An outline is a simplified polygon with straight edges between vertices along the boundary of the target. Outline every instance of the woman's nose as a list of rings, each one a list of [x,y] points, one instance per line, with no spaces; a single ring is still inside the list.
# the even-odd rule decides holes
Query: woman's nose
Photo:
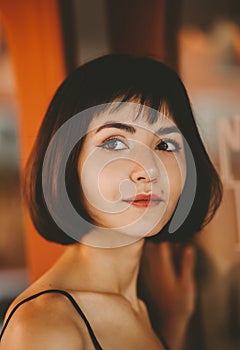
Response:
[[[157,157],[150,150],[147,152],[145,151],[141,153],[141,155],[134,162],[134,166],[133,168],[130,176],[132,181],[137,182],[156,182],[159,176],[159,166],[158,162],[160,162],[160,160],[155,158]]]

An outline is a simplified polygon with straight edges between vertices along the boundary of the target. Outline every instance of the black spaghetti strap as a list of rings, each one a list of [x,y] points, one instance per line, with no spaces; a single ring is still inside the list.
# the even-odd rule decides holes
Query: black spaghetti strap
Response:
[[[36,294],[33,295],[23,300],[16,305],[11,312],[4,325],[1,332],[0,337],[0,342],[8,324],[16,310],[23,304],[43,294],[52,293],[59,293],[67,297],[81,317],[86,325],[87,328],[92,341],[94,345],[96,350],[103,350],[98,341],[91,327],[91,326],[86,317],[73,297],[67,292],[63,290],[53,289],[48,289],[50,290],[45,290]]]
[[[162,345],[163,345],[165,350],[170,350],[170,349],[167,343],[163,337],[159,335],[158,336],[160,339],[162,343]]]

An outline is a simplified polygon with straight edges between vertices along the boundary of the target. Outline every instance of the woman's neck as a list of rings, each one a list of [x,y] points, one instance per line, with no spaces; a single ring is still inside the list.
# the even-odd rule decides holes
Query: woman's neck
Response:
[[[61,260],[61,265],[66,267],[66,272],[71,280],[71,284],[75,289],[106,293],[118,294],[129,300],[133,305],[137,300],[137,281],[144,240],[142,239],[134,243],[123,247],[115,248],[97,248],[81,244],[77,244],[68,248]]]

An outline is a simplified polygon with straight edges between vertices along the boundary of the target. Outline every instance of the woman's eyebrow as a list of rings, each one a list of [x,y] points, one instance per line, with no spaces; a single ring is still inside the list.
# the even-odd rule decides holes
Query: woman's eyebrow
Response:
[[[133,134],[137,131],[136,130],[133,126],[127,124],[121,123],[111,122],[107,122],[109,123],[104,124],[97,129],[96,132],[97,134],[100,130],[108,128],[115,128],[126,131],[132,134]]]
[[[162,127],[155,133],[158,135],[164,135],[172,133],[177,133],[181,134],[181,133],[177,126],[171,126],[167,127]]]
[[[102,130],[108,128],[115,128],[126,131],[127,132],[132,134],[136,133],[136,129],[131,125],[117,122],[107,122],[99,127],[96,131],[95,133],[97,133]],[[171,126],[167,127],[162,127],[155,133],[158,135],[164,135],[172,133],[180,133],[180,130],[176,127],[178,126]]]

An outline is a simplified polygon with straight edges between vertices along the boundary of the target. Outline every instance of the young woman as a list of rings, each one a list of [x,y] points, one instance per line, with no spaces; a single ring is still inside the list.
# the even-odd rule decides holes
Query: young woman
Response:
[[[60,86],[49,107],[41,127],[27,166],[24,186],[25,196],[33,221],[40,234],[48,240],[69,246],[53,267],[14,301],[7,314],[1,336],[1,349],[47,349],[67,349],[72,350],[89,349],[162,349],[167,348],[153,331],[145,304],[138,296],[137,283],[144,242],[149,242],[142,261],[144,274],[142,279],[150,292],[151,301],[164,310],[169,335],[172,331],[174,341],[182,324],[171,323],[166,311],[171,309],[171,313],[191,315],[188,301],[193,295],[191,280],[192,253],[183,252],[183,281],[189,281],[183,286],[172,282],[173,271],[169,269],[169,246],[156,244],[161,241],[184,242],[197,232],[212,218],[221,200],[221,184],[205,150],[196,127],[185,88],[176,73],[165,65],[152,59],[122,55],[108,55],[90,62],[76,69]],[[158,287],[159,272],[154,277],[146,274],[153,269],[159,255],[160,266],[156,266],[164,279],[170,278],[171,292],[163,288],[164,302]],[[182,311],[176,310],[180,303]],[[175,303],[180,294],[181,301]],[[180,289],[173,292],[173,286]],[[170,337],[169,344],[175,344]]]

